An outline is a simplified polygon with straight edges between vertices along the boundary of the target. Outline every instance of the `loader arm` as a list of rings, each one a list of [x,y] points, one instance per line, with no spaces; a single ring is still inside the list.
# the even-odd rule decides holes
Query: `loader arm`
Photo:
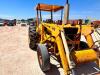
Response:
[[[63,36],[62,38],[61,31],[64,30],[60,27],[54,24],[52,24],[42,23],[41,25],[43,29],[46,28],[47,28],[47,30],[51,33],[51,37],[52,35],[55,39],[55,41],[57,45],[58,50],[60,57],[63,68],[66,75],[68,74],[70,69],[69,66],[70,60],[69,55],[66,55],[69,53],[65,53],[65,48],[64,47],[65,45],[63,44],[65,44],[62,39],[66,36]],[[42,37],[45,37],[43,36],[44,34],[43,33],[45,32],[41,30],[42,31],[41,34],[42,32]],[[43,40],[45,40],[44,38],[41,43],[46,42]],[[48,39],[46,39],[46,40],[47,40]],[[66,43],[66,45],[67,45],[67,44]],[[67,47],[67,49],[68,49],[68,48]],[[68,52],[68,51],[67,50],[67,52]]]

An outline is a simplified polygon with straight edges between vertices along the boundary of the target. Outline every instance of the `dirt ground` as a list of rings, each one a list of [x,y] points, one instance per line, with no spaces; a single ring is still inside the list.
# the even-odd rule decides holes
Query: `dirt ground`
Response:
[[[37,53],[34,51],[33,51],[30,49],[28,43],[29,45],[28,34],[28,25],[27,27],[23,27],[19,26],[10,27],[4,26],[6,27],[0,27],[0,75],[64,75],[63,70],[63,69],[59,67],[59,63],[54,60],[53,61],[51,57],[51,59],[52,67],[51,65],[51,70],[46,73],[43,73],[39,67],[37,57]],[[79,65],[76,70],[77,75],[89,75],[89,74],[98,70],[100,69],[96,68],[96,65],[90,65],[91,63],[88,64],[84,64],[87,66],[82,66],[80,69]]]

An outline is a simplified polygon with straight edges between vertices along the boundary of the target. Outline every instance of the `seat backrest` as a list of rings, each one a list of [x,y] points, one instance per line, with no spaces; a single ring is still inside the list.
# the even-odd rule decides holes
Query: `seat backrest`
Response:
[[[70,28],[64,28],[65,34],[77,34],[78,30],[78,28],[74,28],[68,27]]]
[[[80,36],[80,34],[78,34],[78,28],[74,28],[68,27],[70,28],[66,28],[64,29],[65,33],[65,35],[70,39],[66,39],[68,40],[71,39],[69,40],[76,41],[74,40],[79,40]]]

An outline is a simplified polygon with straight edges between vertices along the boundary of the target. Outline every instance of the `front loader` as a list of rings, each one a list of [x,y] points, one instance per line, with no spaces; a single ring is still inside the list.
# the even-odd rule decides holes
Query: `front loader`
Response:
[[[36,31],[35,31],[38,35],[36,39],[34,39],[38,41],[34,43],[37,48],[37,52],[39,64],[42,71],[48,71],[50,68],[50,57],[51,55],[55,56],[63,68],[65,75],[75,75],[75,71],[74,70],[77,65],[80,64],[91,62],[97,62],[95,63],[99,66],[98,62],[99,62],[98,56],[96,51],[97,50],[93,49],[93,40],[91,35],[93,32],[94,28],[89,25],[82,25],[82,21],[80,20],[79,19],[78,24],[73,24],[75,23],[69,24],[67,19],[66,22],[64,18],[64,20],[62,20],[62,16],[63,14],[61,12],[61,20],[55,21],[53,19],[53,13],[54,13],[61,10],[62,12],[64,8],[63,6],[53,5],[43,4],[39,4],[36,6],[37,14],[37,24]],[[50,12],[51,14],[51,19],[42,20],[42,16],[41,12],[43,11]],[[87,43],[82,41],[80,41],[81,35],[84,35],[87,41]],[[68,19],[68,11],[67,13],[67,17],[63,17]],[[64,15],[66,15],[65,13]]]

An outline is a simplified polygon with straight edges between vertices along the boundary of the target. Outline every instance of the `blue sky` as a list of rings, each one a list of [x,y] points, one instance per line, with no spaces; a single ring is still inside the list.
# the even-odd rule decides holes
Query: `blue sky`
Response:
[[[66,0],[0,0],[0,18],[7,18],[11,19],[15,18],[20,19],[24,18],[26,19],[32,17],[34,18],[36,14],[35,7],[37,3],[45,3],[50,4],[63,5],[64,7]],[[69,0],[70,4],[70,18],[73,19],[85,18],[84,19],[86,18],[99,19],[100,19],[100,0]],[[42,13],[44,17],[45,15],[47,16],[49,15]],[[56,16],[59,16],[59,13],[56,13]]]

